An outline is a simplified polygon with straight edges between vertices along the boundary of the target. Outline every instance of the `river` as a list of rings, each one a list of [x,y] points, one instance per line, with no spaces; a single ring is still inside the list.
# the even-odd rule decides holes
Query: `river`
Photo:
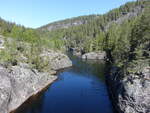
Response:
[[[83,61],[80,59],[75,57],[71,57],[73,63],[73,67],[70,68],[62,71],[58,73],[58,80],[57,80],[44,92],[39,96],[21,107],[22,108],[18,109],[17,113],[113,113],[113,111],[110,99],[108,93],[105,81],[104,72],[105,63],[102,61]]]

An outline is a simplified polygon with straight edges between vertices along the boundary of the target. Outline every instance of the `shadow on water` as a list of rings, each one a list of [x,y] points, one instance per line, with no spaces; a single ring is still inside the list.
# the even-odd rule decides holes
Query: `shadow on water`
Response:
[[[84,76],[88,75],[92,75],[93,77],[93,75],[98,77],[98,78],[104,82],[105,80],[104,74],[105,62],[104,60],[98,60],[100,61],[96,60],[83,60],[80,58],[75,57],[77,56],[73,56],[69,55],[71,58],[74,65],[73,66],[73,70],[77,72],[75,73],[83,73]]]
[[[70,59],[71,58],[73,63],[73,67],[59,72],[58,75],[58,80],[53,83],[48,89],[24,104],[23,106],[18,109],[16,113],[113,113],[112,106],[108,95],[107,88],[105,82],[104,74],[105,62],[103,61],[84,61],[80,59],[70,55]]]

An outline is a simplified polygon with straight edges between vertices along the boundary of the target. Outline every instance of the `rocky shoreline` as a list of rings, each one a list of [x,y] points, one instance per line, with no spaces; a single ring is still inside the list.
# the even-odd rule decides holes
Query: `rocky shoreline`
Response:
[[[150,113],[150,76],[150,67],[144,67],[142,71],[140,73],[132,74],[131,76],[131,74],[127,76],[123,76],[121,75],[122,73],[120,69],[115,67],[112,67],[110,71],[109,75],[106,76],[106,81],[108,85],[108,89],[112,100],[112,103],[115,109],[118,113]]]
[[[57,70],[65,68],[72,66],[72,64],[70,60],[67,56],[63,54],[58,52],[53,55],[53,57],[56,57],[50,60],[49,58],[49,62],[50,62],[55,66],[48,72],[39,72],[38,70],[34,69],[31,68],[28,64],[24,63],[18,63],[17,65],[6,68],[5,66],[1,65],[0,66],[0,79],[2,80],[0,83],[0,113],[9,113],[14,111],[19,107],[27,100],[33,96],[37,94],[43,90],[44,88],[48,86],[58,78],[55,75]],[[53,51],[52,55],[54,53]],[[62,63],[65,62],[64,64]],[[56,71],[54,71],[55,69]]]
[[[103,60],[107,58],[106,52],[104,51],[98,51],[88,52],[86,53],[82,50],[74,48],[70,48],[68,51],[73,54],[73,55],[83,59],[86,60]]]
[[[58,70],[70,67],[72,66],[72,63],[68,56],[63,53],[59,51],[56,51],[44,48],[41,47],[42,51],[40,51],[38,55],[33,56],[33,59],[29,57],[25,56],[25,51],[23,55],[22,49],[23,50],[31,48],[31,44],[23,42],[18,42],[15,40],[11,38],[7,38],[0,35],[0,51],[2,51],[5,53],[5,57],[3,53],[2,56],[0,63],[0,81],[1,79],[0,86],[0,113],[9,113],[14,111],[24,103],[24,102],[40,92],[56,80],[57,78],[56,74]],[[17,45],[16,49],[13,45],[7,45],[15,42],[19,44]],[[34,55],[28,49],[27,54],[31,54],[30,56]],[[15,51],[11,52],[11,48],[15,48]],[[17,57],[12,57],[15,53]],[[31,49],[32,51],[37,47],[35,47]],[[44,69],[43,70],[44,66],[48,67]],[[9,56],[9,53],[11,53],[11,56]],[[4,60],[6,56],[7,60]],[[24,45],[26,46],[21,46]]]
[[[106,59],[106,52],[102,51],[103,52],[100,51],[98,52],[92,52],[86,53],[82,55],[82,59],[95,60],[102,60]]]
[[[30,96],[27,100],[22,103],[17,109],[13,110],[10,112],[8,113],[20,113],[20,109],[22,109],[22,107],[28,107],[29,104],[30,106],[30,102],[32,105],[32,102],[39,98],[50,86],[51,84],[57,80],[57,76],[56,75],[56,79],[50,82],[46,85],[40,90],[35,94]],[[55,76],[55,75],[54,74],[54,76]]]

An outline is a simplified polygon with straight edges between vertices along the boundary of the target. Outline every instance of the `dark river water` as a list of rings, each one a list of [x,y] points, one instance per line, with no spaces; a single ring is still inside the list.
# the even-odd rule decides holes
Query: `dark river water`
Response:
[[[58,80],[57,80],[44,92],[39,96],[34,99],[30,102],[19,109],[17,113],[113,113],[112,107],[107,90],[104,77],[104,69],[105,65],[104,62],[100,61],[82,61],[82,60],[75,57],[72,57],[73,65],[73,67],[63,71],[58,74]]]

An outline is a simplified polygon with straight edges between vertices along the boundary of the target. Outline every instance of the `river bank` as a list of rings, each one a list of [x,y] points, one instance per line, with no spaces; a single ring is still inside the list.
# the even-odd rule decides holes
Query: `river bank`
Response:
[[[72,63],[68,56],[59,51],[56,51],[44,48],[41,47],[41,51],[37,51],[40,53],[38,55],[35,49],[38,47],[33,47],[28,43],[17,41],[11,38],[6,38],[2,36],[0,36],[1,44],[1,48],[0,50],[2,54],[0,54],[1,55],[0,60],[0,79],[2,80],[0,83],[0,113],[9,113],[14,111],[19,107],[27,100],[39,93],[57,79],[56,72],[60,69],[66,68],[72,66]],[[14,43],[18,44],[14,46]]]
[[[38,70],[34,69],[30,69],[32,68],[28,67],[28,64],[21,64],[21,66],[13,66],[9,69],[5,68],[2,66],[0,66],[0,77],[2,81],[0,84],[1,88],[0,93],[1,96],[0,97],[1,102],[0,105],[0,113],[7,113],[15,111],[18,107],[22,105],[24,102],[40,92],[52,83],[57,79],[57,76],[55,76],[56,73],[57,72],[52,70],[48,72],[50,73],[42,72],[38,72]],[[64,65],[62,68],[59,67],[59,69],[61,69],[64,68]],[[68,65],[69,68],[72,65]],[[56,66],[55,67],[56,69]]]
[[[111,67],[110,73],[106,76],[106,80],[108,85],[108,89],[112,100],[113,105],[117,111],[119,113],[149,113],[150,111],[150,88],[149,90],[150,82],[150,72],[149,67],[144,67],[142,71],[139,72],[141,73],[134,74],[136,73],[132,74],[123,77],[122,73],[123,74],[119,68],[113,67],[112,69]]]
[[[67,69],[63,70],[58,73],[58,79],[45,91],[39,96],[31,101],[17,111],[14,113],[61,113],[90,113],[113,113],[113,109],[109,97],[107,90],[107,87],[105,83],[104,70],[105,65],[104,61],[96,62],[98,61],[88,60],[83,60],[73,56],[71,59],[73,63],[73,66]]]

